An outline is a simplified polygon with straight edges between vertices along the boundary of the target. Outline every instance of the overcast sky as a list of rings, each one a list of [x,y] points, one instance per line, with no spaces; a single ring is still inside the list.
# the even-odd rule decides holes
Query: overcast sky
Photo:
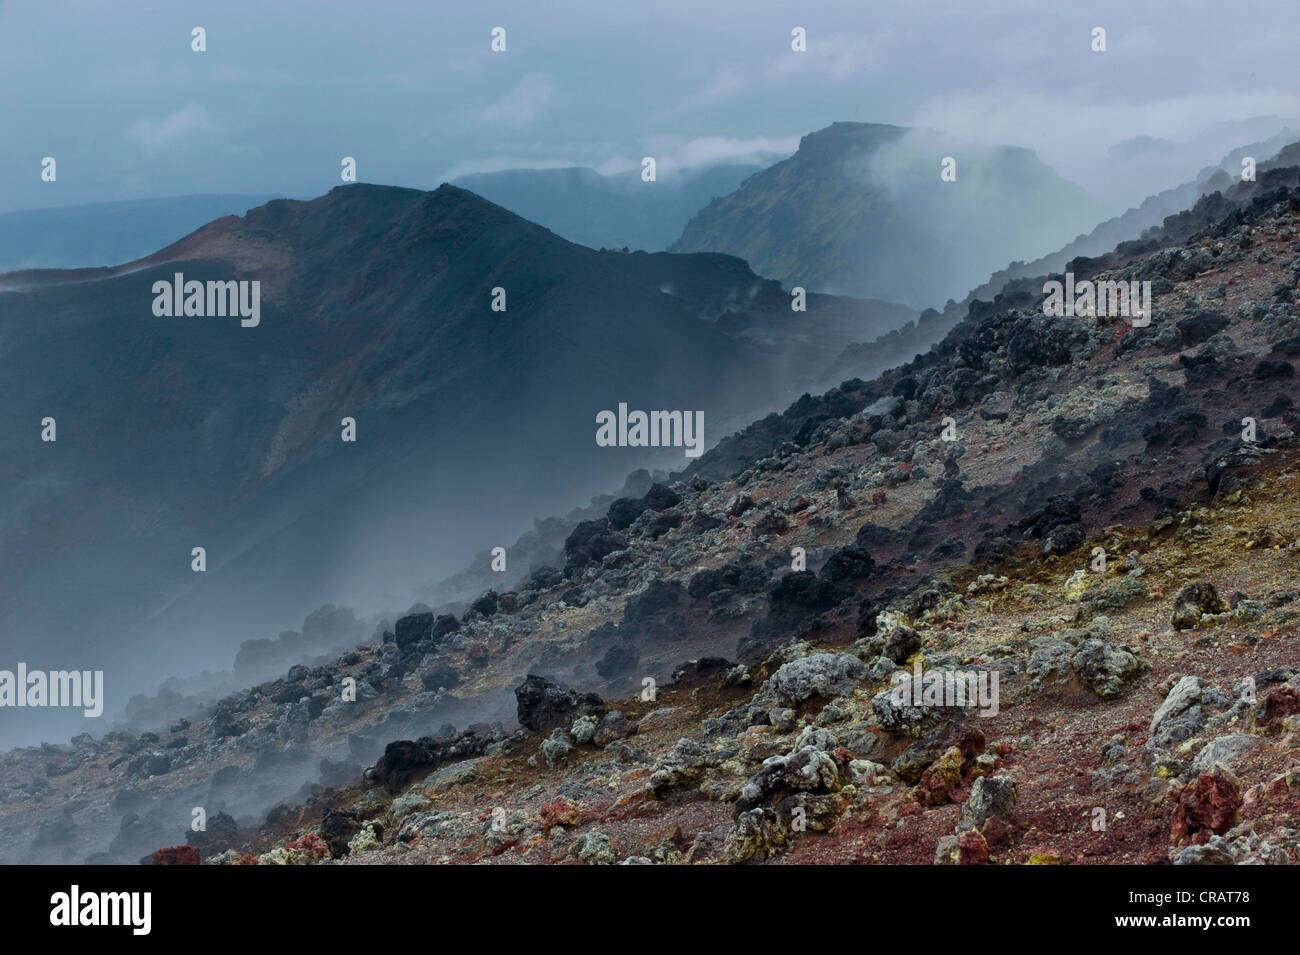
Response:
[[[341,157],[355,156],[362,181],[431,188],[459,173],[521,166],[590,165],[607,172],[635,167],[643,155],[656,155],[661,177],[682,164],[793,151],[801,135],[839,120],[923,124],[990,141],[1029,146],[1064,174],[1104,194],[1106,148],[1139,135],[1190,141],[1215,124],[1266,115],[1300,126],[1297,76],[1300,9],[1295,1],[1056,3],[1031,0],[765,2],[761,0],[561,0],[497,2],[220,0],[216,3],[0,0],[0,211],[90,201],[210,192],[316,195],[338,184]],[[42,183],[39,164],[46,155],[57,159],[57,183]],[[1107,29],[1107,53],[1092,53],[1090,33],[1096,25]],[[490,30],[507,28],[507,52],[490,51]],[[207,30],[207,53],[191,51],[191,28]],[[791,29],[807,29],[807,53],[791,51]],[[1188,160],[1193,171],[1214,158],[1197,155]]]

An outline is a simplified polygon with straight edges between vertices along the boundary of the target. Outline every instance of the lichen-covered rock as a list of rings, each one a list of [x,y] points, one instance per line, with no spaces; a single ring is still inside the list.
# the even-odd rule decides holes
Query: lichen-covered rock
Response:
[[[541,743],[540,750],[548,766],[553,766],[565,760],[573,750],[573,746],[569,739],[567,734],[563,729],[557,728]]]
[[[925,708],[907,701],[899,702],[895,700],[893,690],[883,690],[873,696],[871,700],[872,709],[879,727],[891,733],[918,736],[927,719],[927,712]]]
[[[361,829],[361,820],[355,811],[331,808],[325,811],[318,832],[326,842],[334,858],[341,858],[347,854],[349,841]]]
[[[416,613],[400,618],[395,625],[395,642],[399,648],[404,648],[432,636],[434,620],[434,613]]]
[[[603,748],[615,741],[629,737],[637,733],[638,729],[637,723],[626,718],[621,710],[613,710],[605,715],[595,729],[591,741],[597,746]]]
[[[573,690],[531,673],[515,691],[517,706],[517,718],[521,726],[533,732],[544,732],[559,726],[570,726],[576,716],[589,714],[596,715],[604,711],[602,701],[593,694],[580,694]]]
[[[1199,624],[1203,615],[1228,613],[1231,609],[1219,596],[1213,584],[1205,580],[1184,586],[1175,596],[1170,622],[1175,629],[1191,629]]]
[[[556,826],[561,826],[568,828],[576,826],[579,820],[579,812],[577,804],[567,797],[560,796],[551,802],[544,805],[540,812],[540,819],[543,830],[548,832]]]
[[[504,732],[499,725],[473,724],[464,731],[435,737],[422,737],[417,740],[397,740],[386,745],[384,752],[367,775],[375,781],[382,784],[391,792],[396,792],[406,787],[419,772],[429,772],[447,763],[482,755],[488,747],[506,738]]]
[[[428,792],[435,792],[459,785],[465,784],[476,778],[480,758],[474,758],[460,761],[440,768],[424,779],[421,785]]]
[[[906,782],[915,784],[919,781],[925,769],[947,751],[952,742],[941,735],[919,740],[906,748],[900,755],[893,760],[890,767],[893,773]]]
[[[1058,640],[1051,640],[1035,647],[1031,652],[1024,672],[1039,684],[1064,680],[1072,673],[1071,658],[1075,650],[1071,644]]]
[[[953,745],[936,760],[924,769],[917,784],[912,793],[914,799],[923,806],[939,806],[951,801],[952,792],[960,786],[963,778],[963,761],[961,749]]]
[[[315,832],[304,835],[298,839],[288,842],[285,846],[276,848],[259,856],[256,861],[259,865],[297,866],[302,865],[311,865],[327,861],[333,853],[325,841]],[[379,848],[381,838],[377,836],[371,840],[367,840],[360,844],[357,848]],[[382,836],[382,827],[374,822],[375,830],[363,829],[362,833],[373,836],[375,832]],[[358,835],[352,842],[356,843],[362,837]]]
[[[1075,602],[1081,601],[1090,584],[1087,570],[1078,567],[1066,581],[1064,585],[1064,594],[1067,600]]]
[[[1084,527],[1077,523],[1069,523],[1056,526],[1047,531],[1042,538],[1041,548],[1043,556],[1056,556],[1068,553],[1076,548],[1084,541],[1086,534]]]
[[[1119,695],[1123,689],[1145,670],[1145,666],[1131,651],[1096,638],[1085,640],[1073,654],[1071,664],[1081,684],[1091,690],[1104,699],[1109,699]]]
[[[612,865],[618,860],[610,838],[602,832],[588,832],[579,835],[569,849],[569,855],[586,865]]]
[[[1206,843],[1188,846],[1176,852],[1172,860],[1174,865],[1236,865],[1236,858],[1229,843],[1221,835],[1213,835]]]
[[[414,813],[404,818],[402,825],[397,835],[397,841],[409,844],[414,839],[433,839],[446,837],[458,831],[457,824],[462,821],[462,816],[458,813],[446,811],[427,811]]]
[[[706,754],[704,748],[696,741],[683,737],[677,742],[672,750],[663,757],[652,771],[649,782],[650,791],[653,796],[660,798],[677,788],[697,782],[704,771]]]
[[[1250,623],[1258,620],[1263,617],[1268,609],[1263,602],[1249,599],[1241,599],[1233,608],[1232,613],[1234,621],[1241,623]]]
[[[224,866],[247,865],[258,865],[257,857],[234,849],[230,849],[206,860],[204,864]]]
[[[952,865],[957,863],[957,849],[958,837],[954,835],[944,835],[937,841],[933,865]]]
[[[866,676],[865,664],[857,657],[848,653],[817,653],[783,664],[773,675],[769,685],[778,698],[787,703],[798,703],[813,697],[830,699],[836,696],[851,694],[853,690]]]
[[[430,805],[429,799],[420,793],[412,791],[404,794],[393,801],[389,810],[390,816],[394,819],[398,819],[413,812],[425,809]]]
[[[897,664],[903,664],[914,653],[921,648],[922,643],[920,635],[914,630],[905,626],[898,626],[891,630],[886,637],[881,656]]]
[[[371,820],[362,824],[361,828],[348,844],[349,854],[378,848],[382,845],[383,827],[377,820]]]
[[[1150,724],[1147,748],[1154,751],[1167,749],[1191,737],[1203,727],[1204,723],[1201,704],[1203,684],[1201,678],[1196,676],[1185,676],[1177,682],[1157,709]]]
[[[963,804],[962,815],[957,827],[958,833],[983,828],[990,818],[998,817],[1005,823],[1010,823],[1013,817],[1018,798],[1016,782],[1010,776],[981,776],[975,781],[967,801]]]
[[[587,715],[579,718],[572,723],[569,733],[574,742],[580,745],[592,744],[598,724],[595,716]]]
[[[1146,588],[1136,580],[1125,578],[1113,584],[1092,589],[1082,599],[1084,614],[1092,615],[1120,611],[1135,601],[1146,596]]]
[[[755,857],[762,857],[770,854],[786,843],[790,829],[780,823],[775,810],[770,807],[758,807],[739,814],[732,828],[728,833],[723,848],[723,860],[733,864],[745,862]]]
[[[858,785],[871,786],[890,781],[889,770],[885,765],[869,760],[855,759],[850,761],[849,766],[852,782]]]
[[[762,769],[746,783],[733,810],[739,815],[770,799],[773,795],[799,791],[816,792],[832,792],[842,787],[843,782],[839,765],[832,756],[812,745],[806,745],[795,752],[767,760]]]
[[[1260,744],[1260,738],[1248,734],[1238,733],[1215,738],[1203,746],[1192,763],[1191,771],[1198,774],[1212,772],[1216,764],[1231,768],[1241,755]]]

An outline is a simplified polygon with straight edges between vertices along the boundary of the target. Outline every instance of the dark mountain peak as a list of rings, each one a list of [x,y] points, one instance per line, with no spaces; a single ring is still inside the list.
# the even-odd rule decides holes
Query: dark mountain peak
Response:
[[[446,183],[431,191],[365,183],[354,183],[335,187],[327,193],[311,201],[277,200],[250,211],[244,220],[247,227],[292,231],[303,228],[309,231],[328,222],[346,231],[368,230],[422,219],[429,223],[445,221],[466,225],[488,226],[509,223],[531,225],[521,218],[469,191]]]
[[[890,124],[837,121],[824,128],[807,134],[801,138],[798,153],[806,156],[820,152],[837,152],[847,149],[874,148],[885,142],[893,141],[909,132],[910,128]]]
[[[779,280],[785,286],[906,303],[915,307],[936,306],[948,298],[957,299],[1006,263],[1039,255],[1043,249],[1058,248],[1095,224],[1107,210],[1079,187],[1061,178],[1029,149],[964,145],[951,135],[932,129],[861,123],[835,123],[804,137],[795,155],[747,178],[736,191],[709,204],[690,220],[670,252],[720,251],[744,258],[758,274]],[[941,179],[941,159],[950,155],[959,159],[955,178]]]
[[[187,260],[223,262],[241,271],[284,270],[298,276],[327,261],[390,259],[431,254],[434,249],[464,248],[490,234],[516,241],[557,240],[551,233],[464,189],[446,183],[432,191],[363,183],[340,185],[312,201],[277,199],[248,211],[244,216],[225,215],[147,258],[111,270],[109,274]]]

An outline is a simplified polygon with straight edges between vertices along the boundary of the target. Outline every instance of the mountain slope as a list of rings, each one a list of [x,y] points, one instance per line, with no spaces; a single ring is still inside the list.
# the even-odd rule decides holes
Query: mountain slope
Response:
[[[1116,144],[1106,151],[1106,166],[1111,172],[1109,184],[1098,183],[1095,189],[1101,194],[1120,202],[1136,202],[1167,187],[1169,182],[1184,179],[1204,180],[1212,171],[1199,168],[1207,160],[1227,153],[1228,159],[1218,165],[1235,178],[1240,177],[1240,156],[1251,155],[1260,161],[1296,139],[1296,131],[1287,127],[1283,119],[1276,116],[1259,116],[1236,121],[1216,123],[1185,140],[1177,142],[1148,136],[1138,136]]]
[[[735,193],[711,203],[689,222],[671,251],[719,251],[743,257],[759,274],[828,293],[876,297],[920,307],[940,307],[947,298],[957,299],[1009,261],[1030,257],[1060,246],[1105,217],[1106,209],[1077,186],[1063,180],[1027,150],[1012,148],[986,150],[965,146],[932,131],[875,124],[837,123],[803,137],[796,155],[750,177]],[[957,181],[940,181],[941,159],[957,158]]]
[[[5,858],[131,860],[188,839],[208,862],[584,862],[1297,863],[1300,779],[1295,760],[1300,714],[1295,566],[1300,549],[1300,480],[1294,362],[1300,354],[1300,166],[1274,166],[1255,182],[1207,196],[1143,240],[1078,265],[1077,279],[1151,281],[1155,311],[1147,328],[1111,316],[1045,316],[1041,278],[1015,282],[993,302],[974,302],[964,320],[932,351],[870,382],[852,380],[759,421],[668,482],[613,502],[567,532],[561,566],[540,568],[508,593],[486,592],[461,614],[411,613],[353,652],[195,709],[189,723],[6,753],[0,775],[0,851]],[[999,675],[999,696],[981,710],[949,700],[900,704],[890,697],[899,676],[915,672]],[[230,817],[209,836],[184,829],[195,800]],[[356,702],[339,698],[345,676],[358,683]]]
[[[1300,324],[1294,298],[1300,273],[1300,169],[1293,167],[1203,201],[1147,240],[1085,266],[1080,277],[1153,281],[1157,310],[1148,329],[1109,317],[1052,319],[1042,314],[1042,289],[1024,282],[993,303],[981,303],[935,351],[872,383],[850,382],[779,417],[790,427],[730,479],[710,481],[708,457],[660,493],[609,508],[609,526],[627,549],[593,562],[579,546],[591,531],[574,530],[562,581],[531,580],[507,600],[465,615],[459,634],[484,643],[462,666],[461,700],[515,672],[519,733],[494,739],[485,728],[389,746],[362,783],[309,798],[302,824],[270,824],[247,844],[256,852],[314,830],[325,806],[356,809],[366,786],[403,794],[383,818],[399,837],[357,852],[356,861],[910,862],[1294,863],[1300,856],[1292,820],[1300,807],[1294,748],[1300,711],[1294,560],[1300,548],[1293,374]],[[988,715],[967,707],[890,705],[891,674],[912,669],[1002,674],[1000,708]],[[508,821],[504,834],[459,822],[485,785]],[[582,699],[522,678],[525,668],[606,693],[609,702]],[[458,649],[433,643],[420,664],[457,668]],[[632,696],[646,674],[668,686],[656,701]],[[808,572],[790,572],[790,547],[807,548]],[[958,441],[940,438],[942,416],[954,417]],[[1242,417],[1258,421],[1253,442],[1241,439]],[[513,628],[508,645],[488,636],[493,626]],[[673,511],[686,520],[660,534]],[[1100,807],[1110,827],[1089,825]]]
[[[1122,243],[1139,240],[1148,229],[1156,229],[1169,218],[1192,208],[1201,196],[1230,188],[1240,180],[1242,157],[1251,156],[1257,160],[1261,173],[1276,166],[1292,164],[1282,152],[1286,149],[1295,150],[1292,132],[1288,138],[1280,134],[1266,141],[1254,143],[1233,150],[1216,165],[1203,168],[1194,180],[1149,196],[1137,206],[1099,224],[1087,234],[1078,237],[1057,251],[1028,262],[1017,262],[994,273],[988,281],[970,292],[970,298],[990,299],[1014,279],[1036,276],[1065,269],[1068,263],[1078,258],[1105,255]]]
[[[823,366],[846,342],[873,337],[911,317],[906,310],[876,303],[813,297],[808,311],[792,318],[788,296],[729,257],[604,254],[574,245],[463,190],[446,185],[433,193],[355,184],[308,203],[283,200],[215,222],[149,258],[111,269],[20,272],[0,277],[0,384],[12,398],[0,414],[5,442],[0,479],[6,505],[0,563],[5,626],[19,635],[14,651],[44,658],[49,666],[107,667],[117,707],[148,682],[148,670],[123,664],[123,657],[163,668],[155,677],[226,663],[241,640],[281,630],[328,601],[399,603],[407,586],[453,571],[474,553],[515,536],[531,517],[618,483],[638,463],[684,459],[683,449],[601,448],[595,444],[595,413],[618,408],[704,411],[706,441],[796,393],[798,379]],[[245,329],[237,318],[157,317],[152,286],[180,272],[189,280],[260,281],[261,324]],[[207,571],[192,572],[189,554],[195,545],[207,548]],[[41,442],[40,421],[57,419],[58,441]],[[341,441],[342,418],[356,419],[357,441]],[[506,289],[506,312],[490,308],[496,287]]]

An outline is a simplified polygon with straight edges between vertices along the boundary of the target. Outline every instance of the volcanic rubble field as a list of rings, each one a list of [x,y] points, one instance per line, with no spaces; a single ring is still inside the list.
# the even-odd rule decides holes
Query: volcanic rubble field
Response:
[[[992,302],[973,302],[967,317],[935,350],[871,382],[853,381],[753,426],[672,479],[571,529],[561,568],[539,568],[509,593],[485,592],[465,614],[409,613],[372,644],[226,698],[166,727],[12,751],[0,760],[0,859],[238,864],[495,862],[506,863],[1293,863],[1300,860],[1300,486],[1293,360],[1300,351],[1300,192],[1293,167],[1266,184],[1204,199],[1180,221],[1205,223],[1173,242],[1179,223],[1099,260],[1075,260],[1076,278],[1152,280],[1155,312],[1149,328],[1113,318],[1043,316],[1041,282],[1012,284]],[[998,712],[891,700],[891,673],[915,668],[998,673]],[[206,831],[189,829],[193,807],[206,810]]]

